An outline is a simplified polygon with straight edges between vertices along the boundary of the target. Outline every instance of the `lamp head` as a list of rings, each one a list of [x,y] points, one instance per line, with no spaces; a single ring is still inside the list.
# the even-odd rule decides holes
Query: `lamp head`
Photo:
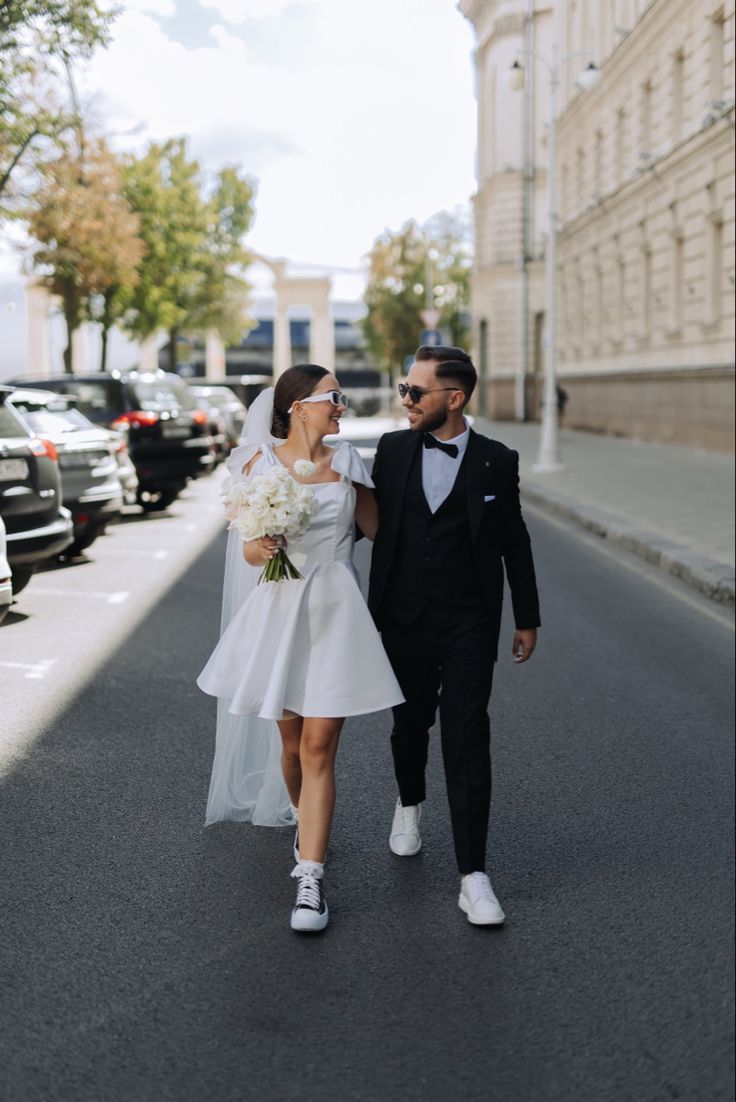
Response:
[[[601,78],[601,74],[599,69],[592,61],[578,76],[575,82],[578,87],[585,91],[591,91],[599,86]]]
[[[508,90],[515,92],[521,91],[524,87],[525,83],[525,70],[519,61],[515,60],[512,66],[504,74],[504,82]]]

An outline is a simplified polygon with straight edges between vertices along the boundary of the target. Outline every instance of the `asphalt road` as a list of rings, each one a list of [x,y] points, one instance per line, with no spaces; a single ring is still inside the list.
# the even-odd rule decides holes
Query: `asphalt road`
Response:
[[[3,721],[8,738],[1,794],[0,1097],[6,1102],[79,1102],[464,1099],[505,1102],[714,1101],[732,1098],[732,967],[733,635],[725,613],[638,562],[530,512],[545,624],[533,662],[516,669],[502,652],[492,702],[495,759],[490,872],[509,919],[501,931],[472,928],[457,907],[457,887],[437,742],[433,743],[422,855],[401,861],[388,853],[387,835],[394,799],[386,714],[348,721],[338,761],[339,798],[327,880],[332,923],[321,939],[300,939],[287,928],[292,891],[289,833],[231,824],[202,829],[213,740],[214,706],[193,684],[218,634],[223,539],[214,536],[216,483],[198,484],[164,519],[123,525],[90,550],[91,564],[33,579],[20,613],[0,629]],[[128,593],[118,604],[78,596],[85,570],[97,593]],[[46,673],[34,678],[26,668],[43,661]],[[505,623],[502,651],[510,649],[511,624]],[[84,602],[88,643],[77,622]]]

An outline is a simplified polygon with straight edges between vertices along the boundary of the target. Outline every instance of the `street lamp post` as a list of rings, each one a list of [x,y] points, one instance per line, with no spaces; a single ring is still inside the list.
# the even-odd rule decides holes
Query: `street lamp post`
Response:
[[[549,74],[549,114],[547,138],[548,231],[545,260],[545,337],[543,410],[538,457],[533,469],[538,473],[555,473],[564,469],[560,448],[557,401],[556,330],[556,243],[557,229],[556,190],[556,148],[557,96],[560,68],[563,63],[581,52],[576,51],[558,60],[558,47],[553,45],[551,60],[529,51],[526,56],[538,58],[546,67]],[[577,84],[584,90],[592,90],[600,81],[600,71],[591,62],[577,78]],[[516,60],[507,74],[507,87],[514,92],[524,88],[525,78],[524,67]]]

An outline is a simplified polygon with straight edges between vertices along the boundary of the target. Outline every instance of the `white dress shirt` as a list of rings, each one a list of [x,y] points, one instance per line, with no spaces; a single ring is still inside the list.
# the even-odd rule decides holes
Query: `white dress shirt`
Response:
[[[422,483],[425,496],[432,513],[436,512],[452,490],[468,443],[470,428],[466,419],[463,419],[466,427],[462,434],[450,440],[443,440],[442,444],[455,444],[459,450],[456,457],[452,457],[438,448],[425,448],[422,442]]]

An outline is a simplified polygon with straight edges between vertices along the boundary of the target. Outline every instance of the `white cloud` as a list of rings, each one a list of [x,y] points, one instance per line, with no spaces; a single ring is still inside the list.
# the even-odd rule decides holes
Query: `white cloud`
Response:
[[[165,17],[170,17],[176,15],[176,6],[173,0],[125,0],[125,8],[132,11],[142,12]]]
[[[203,8],[215,10],[225,22],[236,24],[242,23],[250,19],[257,19],[281,14],[286,9],[293,5],[293,0],[199,0]]]
[[[317,0],[290,6],[271,0],[205,0],[227,23],[207,27],[195,48],[185,48],[175,36],[185,8],[183,2],[175,19],[161,23],[151,8],[166,5],[168,0],[137,0],[115,22],[111,47],[95,56],[84,82],[109,130],[119,135],[144,122],[144,137],[116,138],[118,144],[140,147],[144,140],[188,134],[193,152],[212,170],[229,160],[259,178],[256,221],[248,242],[261,253],[322,265],[357,267],[377,234],[412,217],[422,221],[438,210],[465,202],[474,188],[475,106],[472,91],[471,30],[450,0],[375,0],[368,6],[351,0]],[[260,11],[264,18],[239,25]]]

